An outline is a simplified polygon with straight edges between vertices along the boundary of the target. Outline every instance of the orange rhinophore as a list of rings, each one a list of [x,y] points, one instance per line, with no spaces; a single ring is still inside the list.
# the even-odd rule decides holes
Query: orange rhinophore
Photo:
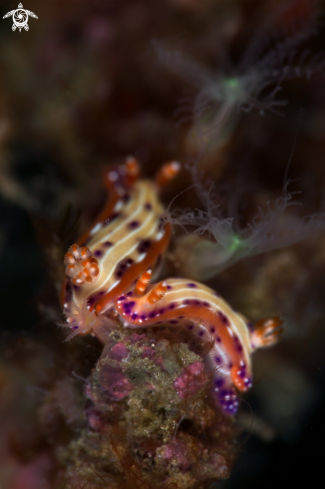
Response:
[[[163,165],[159,172],[156,175],[155,180],[157,184],[159,187],[163,187],[167,185],[170,181],[174,179],[179,172],[180,170],[180,163],[176,161],[172,161]]]
[[[135,287],[134,292],[137,295],[143,295],[146,290],[151,279],[152,274],[152,270],[150,269],[149,269],[141,275],[138,280]]]
[[[164,296],[167,290],[167,283],[165,282],[161,282],[154,286],[154,288],[148,293],[147,298],[147,302],[152,305],[156,303],[161,300]]]
[[[126,158],[126,164],[125,162],[126,170],[127,180],[129,184],[133,184],[139,177],[140,173],[140,168],[138,160],[134,157],[130,156]]]

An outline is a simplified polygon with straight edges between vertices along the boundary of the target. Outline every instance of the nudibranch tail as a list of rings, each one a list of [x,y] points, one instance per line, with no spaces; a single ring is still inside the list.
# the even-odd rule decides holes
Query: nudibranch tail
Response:
[[[276,344],[279,340],[283,332],[283,326],[282,328],[283,321],[277,316],[264,318],[258,321],[255,326],[251,334],[251,341],[253,349],[270,347]]]

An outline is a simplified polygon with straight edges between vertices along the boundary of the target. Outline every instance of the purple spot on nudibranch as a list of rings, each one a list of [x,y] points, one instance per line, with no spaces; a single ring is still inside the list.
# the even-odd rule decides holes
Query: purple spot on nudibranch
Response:
[[[132,221],[128,224],[128,228],[132,229],[136,229],[138,226],[139,228],[140,222],[138,221]]]
[[[160,315],[165,313],[165,309],[163,308],[158,310],[158,314]]]
[[[151,241],[147,239],[148,240],[141,240],[139,244],[137,250],[140,254],[147,252],[151,245]]]
[[[131,302],[127,302],[123,304],[123,307],[126,308],[133,308],[135,305],[136,304],[135,301],[129,301]]]
[[[183,316],[178,316],[178,319],[183,319],[185,317]]]
[[[168,285],[167,286],[167,290],[172,290],[172,286]]]
[[[149,203],[145,203],[144,206],[145,209],[148,210],[152,210],[152,205]]]
[[[220,366],[222,363],[222,361],[221,357],[217,356],[218,357],[215,357],[216,364],[217,362]]]
[[[150,318],[154,318],[156,316],[156,312],[154,311],[153,311],[149,313],[148,317]]]
[[[126,294],[129,298],[130,297],[133,296],[133,292],[131,291]]]
[[[201,305],[201,301],[197,300],[194,300],[193,303],[193,305],[197,306]]]
[[[145,320],[146,319],[146,315],[142,314],[140,317],[140,319]]]
[[[169,306],[170,311],[171,310],[175,308],[175,304],[171,303]]]
[[[129,267],[133,262],[134,261],[130,258],[123,258],[121,261],[116,264],[116,266],[115,273],[116,277],[121,278]]]
[[[96,293],[88,298],[87,303],[90,305],[94,304],[97,300],[105,294],[105,291],[101,291],[97,293]]]
[[[210,305],[208,302],[204,301],[203,303],[202,301],[202,305],[206,307],[209,307]]]
[[[172,324],[178,324],[178,321],[176,320],[170,320],[169,323]]]
[[[117,300],[119,302],[123,301],[127,298],[126,297],[125,295],[122,295],[118,297]]]
[[[125,203],[127,203],[130,199],[130,195],[126,193],[127,194],[124,194],[121,198],[121,200]]]
[[[78,286],[73,284],[73,288],[76,292],[77,291],[81,288]]]
[[[201,330],[199,333],[199,336],[203,336],[204,334],[203,330],[202,332]]]
[[[190,301],[188,300],[184,300],[182,303],[185,305],[189,305],[190,303]]]
[[[238,352],[242,352],[243,351],[243,347],[240,345],[239,344],[237,348]]]
[[[198,286],[194,283],[190,283],[192,282],[188,283],[187,282],[187,286],[190,288],[195,288]]]
[[[217,343],[221,343],[221,341],[220,337],[217,337],[216,340]]]
[[[210,330],[211,333],[214,333],[215,332],[215,328],[213,327],[211,327]]]
[[[229,321],[226,315],[220,311],[218,311],[219,318],[220,318],[223,324],[228,325],[229,325]]]
[[[138,314],[135,312],[136,313],[132,313],[131,318],[132,320],[136,320],[138,318]]]
[[[100,250],[95,250],[93,254],[94,254],[94,256],[98,258],[102,256],[103,254],[104,253]]]
[[[194,325],[190,325],[186,327],[189,329],[190,330],[194,329]]]
[[[224,384],[224,380],[222,379],[216,379],[214,383],[216,387],[220,387]],[[225,392],[224,390],[223,392]]]
[[[103,244],[103,246],[107,248],[112,246],[114,244],[110,241],[105,241]]]
[[[73,326],[73,329],[76,330],[78,329],[78,326]]]

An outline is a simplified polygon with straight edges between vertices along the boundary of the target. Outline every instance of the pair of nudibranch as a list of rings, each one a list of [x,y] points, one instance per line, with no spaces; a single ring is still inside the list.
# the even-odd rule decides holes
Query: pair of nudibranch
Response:
[[[65,254],[66,275],[62,289],[62,302],[67,325],[72,331],[69,337],[91,333],[103,341],[103,332],[112,326],[114,318],[120,317],[127,328],[143,328],[161,325],[187,329],[202,343],[209,344],[209,350],[205,357],[207,365],[213,376],[213,393],[225,413],[234,414],[239,407],[235,388],[243,393],[252,386],[251,355],[256,348],[269,346],[276,343],[282,330],[279,317],[264,318],[253,327],[243,316],[236,312],[213,290],[200,283],[180,278],[170,278],[155,284],[150,284],[152,272],[158,265],[171,237],[171,227],[168,222],[163,226],[164,209],[158,198],[159,191],[178,173],[180,166],[177,162],[166,163],[158,173],[154,181],[139,179],[139,166],[136,160],[130,157],[123,166],[110,167],[105,174],[105,183],[109,193],[108,201],[90,229]]]

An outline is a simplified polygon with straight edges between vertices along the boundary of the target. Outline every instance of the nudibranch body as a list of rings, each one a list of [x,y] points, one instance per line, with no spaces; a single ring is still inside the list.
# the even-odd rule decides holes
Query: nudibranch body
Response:
[[[252,379],[251,356],[256,348],[270,346],[276,343],[282,330],[282,322],[277,316],[263,319],[253,328],[244,317],[235,311],[209,287],[190,280],[173,278],[150,286],[152,268],[156,266],[169,243],[171,232],[170,223],[162,227],[164,209],[158,198],[159,189],[171,180],[179,171],[179,164],[175,162],[165,164],[158,173],[154,182],[139,179],[139,168],[135,158],[128,158],[124,166],[109,169],[105,175],[105,182],[109,192],[109,198],[104,208],[88,231],[65,254],[66,275],[62,289],[62,301],[66,322],[65,326],[73,330],[68,339],[80,334],[92,333],[105,343],[107,331],[115,325],[114,321],[119,315],[126,327],[133,328],[167,325],[176,328],[184,328],[196,337],[200,343],[207,345],[206,362],[213,375],[213,393],[225,413],[234,414],[238,408],[236,389],[243,393],[251,387]]]
[[[250,388],[252,383],[251,355],[256,348],[269,346],[277,342],[278,336],[281,332],[281,320],[276,317],[261,320],[254,329],[243,316],[236,312],[220,297],[211,289],[199,283],[183,279],[170,279],[148,287],[148,292],[144,295],[152,273],[149,269],[139,280],[133,292],[119,297],[115,300],[115,306],[123,321],[126,326],[132,328],[166,325],[178,328],[185,328],[197,337],[199,341],[209,344],[209,350],[205,357],[208,368],[213,372],[214,394],[224,411],[229,414],[234,414],[238,408],[238,401],[234,387],[243,393]]]
[[[158,190],[176,175],[180,166],[176,161],[164,165],[153,181],[139,179],[139,168],[135,159],[130,157],[123,166],[109,169],[105,175],[105,182],[109,192],[109,200],[91,228],[79,239],[77,244],[71,246],[65,256],[66,276],[62,290],[62,300],[64,312],[68,324],[74,331],[70,336],[95,332],[102,322],[103,317],[114,313],[113,298],[127,291],[147,268],[155,266],[169,243],[171,232],[170,225],[160,226],[164,209],[158,198]]]

